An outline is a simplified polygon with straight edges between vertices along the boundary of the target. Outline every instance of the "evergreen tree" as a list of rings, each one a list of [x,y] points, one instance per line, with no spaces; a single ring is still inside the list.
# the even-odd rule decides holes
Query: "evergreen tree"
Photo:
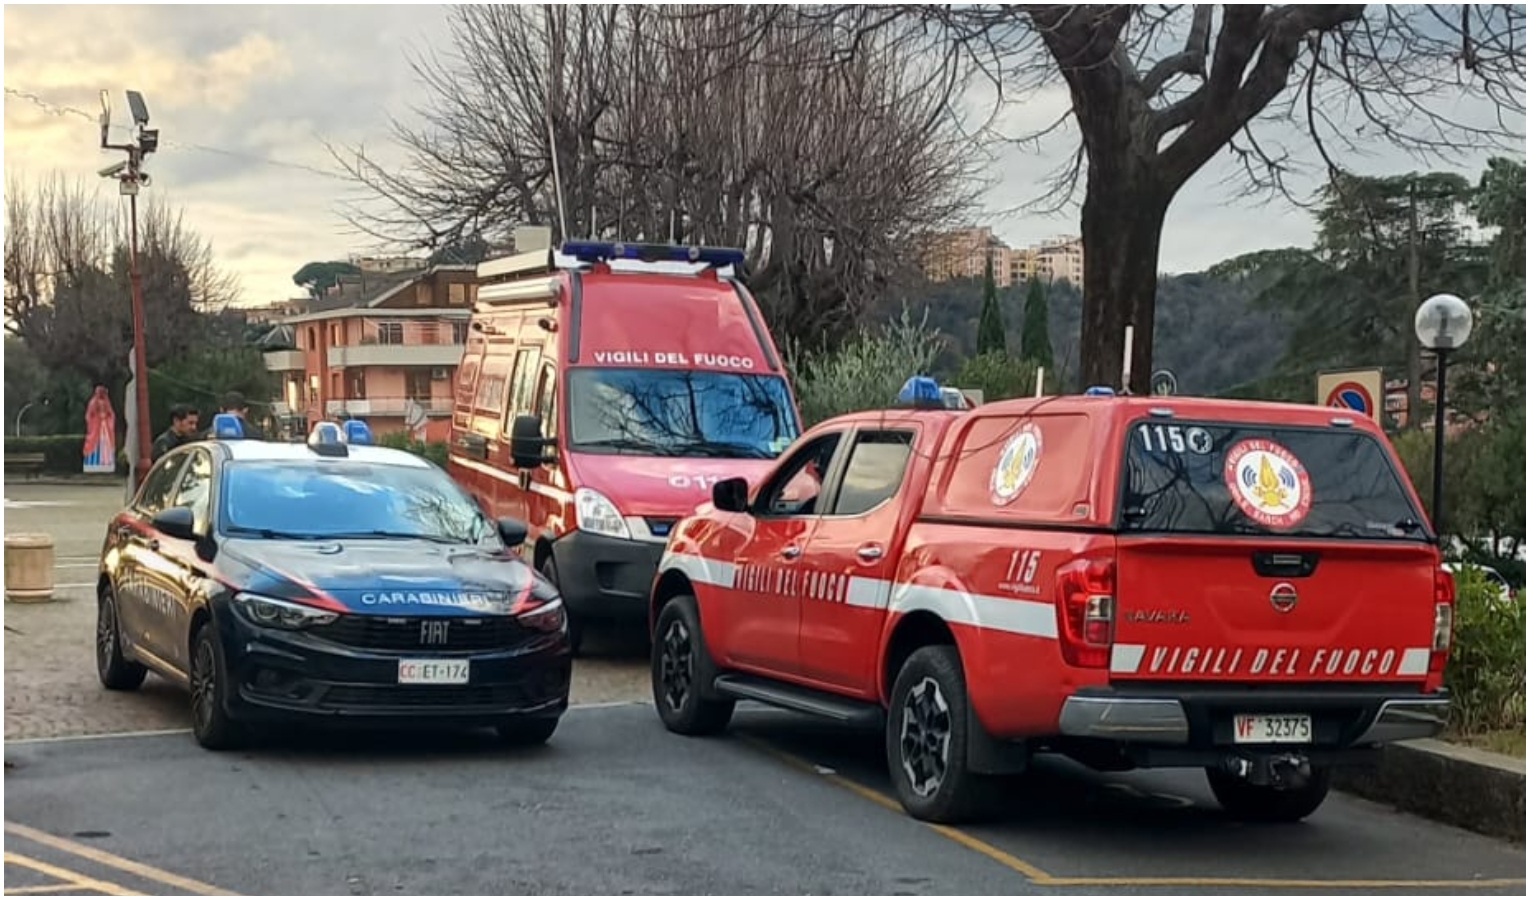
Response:
[[[985,261],[984,291],[977,332],[977,353],[981,355],[990,352],[1004,353],[1006,349],[1006,339],[1005,328],[999,305],[991,254]]]
[[[1048,326],[1049,308],[1045,288],[1037,278],[1031,278],[1023,311],[1021,356],[1045,367],[1050,373],[1054,361]]]

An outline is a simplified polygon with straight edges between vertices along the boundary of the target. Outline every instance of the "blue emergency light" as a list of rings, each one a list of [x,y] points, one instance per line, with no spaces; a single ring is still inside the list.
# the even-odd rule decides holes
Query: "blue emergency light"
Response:
[[[1113,389],[1107,386],[1091,386],[1084,391],[1084,396],[1112,397],[1117,394]]]
[[[939,384],[934,378],[927,376],[914,376],[905,382],[898,396],[898,403],[931,403],[944,406],[944,402]]]
[[[371,431],[364,421],[357,419],[349,419],[343,425],[346,442],[353,445],[370,445],[373,441]]]
[[[213,417],[211,432],[214,439],[242,439],[244,435],[243,423],[240,417],[231,413],[219,413]]]
[[[566,241],[559,251],[564,255],[588,263],[622,260],[650,262],[699,263],[714,267],[741,266],[746,259],[742,249],[711,247],[592,241]]]
[[[315,446],[341,445],[345,444],[345,435],[338,424],[333,422],[321,421],[315,424],[308,437],[308,445]]]

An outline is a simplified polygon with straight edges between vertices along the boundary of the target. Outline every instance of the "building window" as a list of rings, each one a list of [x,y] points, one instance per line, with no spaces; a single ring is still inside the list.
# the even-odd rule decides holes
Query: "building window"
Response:
[[[317,334],[317,330],[316,326],[311,326],[305,329],[306,342],[308,350],[316,350],[318,347]]]
[[[466,344],[469,328],[469,322],[451,322],[452,344]]]
[[[349,373],[349,399],[366,399],[366,391],[365,370],[358,369]]]
[[[379,344],[400,345],[404,343],[403,328],[403,322],[382,322],[377,325]]]
[[[432,387],[431,373],[429,369],[411,369],[405,372],[405,393],[407,398],[421,402],[427,402],[431,399]]]
[[[330,341],[329,346],[337,347],[341,346],[340,331],[339,325],[335,324],[330,324]]]
[[[464,283],[451,283],[448,287],[448,304],[454,306],[461,306],[466,304],[467,300],[467,285]]]

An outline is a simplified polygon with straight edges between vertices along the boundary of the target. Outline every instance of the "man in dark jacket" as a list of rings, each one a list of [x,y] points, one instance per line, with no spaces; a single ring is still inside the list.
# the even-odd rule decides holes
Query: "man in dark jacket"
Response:
[[[263,431],[253,422],[248,419],[248,405],[242,393],[238,391],[229,391],[224,396],[221,411],[238,416],[241,420],[245,439],[262,441],[266,439]]]
[[[187,404],[182,403],[173,405],[170,411],[171,421],[169,428],[162,432],[154,442],[151,451],[151,461],[157,462],[163,456],[181,445],[198,439],[198,411]]]

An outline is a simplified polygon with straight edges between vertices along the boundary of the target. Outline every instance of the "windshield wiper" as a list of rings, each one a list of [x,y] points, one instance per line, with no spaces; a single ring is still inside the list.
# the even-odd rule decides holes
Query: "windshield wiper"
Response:
[[[329,537],[322,534],[290,532],[276,529],[241,526],[232,526],[228,529],[231,534],[256,536],[269,540],[320,540]]]
[[[619,450],[646,453],[663,456],[671,456],[675,455],[674,449],[648,441],[630,438],[607,438],[578,442],[577,447],[581,449],[594,448],[609,448]]]
[[[676,449],[684,453],[710,457],[729,458],[743,458],[766,459],[773,458],[771,454],[762,448],[747,443],[711,440],[697,440],[686,442]]]
[[[367,531],[339,533],[324,536],[333,539],[362,539],[369,538],[423,540],[444,544],[457,544],[470,543],[467,539],[453,536],[414,532],[383,530],[371,530]]]

